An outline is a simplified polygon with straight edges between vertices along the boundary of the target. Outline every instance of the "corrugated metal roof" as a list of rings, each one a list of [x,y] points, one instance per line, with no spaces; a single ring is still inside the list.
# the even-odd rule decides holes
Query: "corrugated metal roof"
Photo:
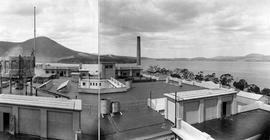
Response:
[[[50,108],[63,109],[72,110],[76,110],[80,111],[81,109],[81,100],[75,99],[70,100],[61,98],[42,97],[32,96],[17,95],[5,94],[1,94],[0,97],[0,104],[8,104],[19,105],[30,106]]]
[[[177,92],[177,100],[188,100],[192,99],[203,98],[217,96],[232,94],[234,94],[238,92],[233,90],[217,89],[204,89],[202,90],[197,90],[189,91]],[[175,97],[175,93],[165,93],[164,95],[170,98],[174,99]]]
[[[263,97],[263,95],[252,93],[243,91],[239,91],[237,95],[238,96],[239,96],[251,99],[256,100],[258,100]]]

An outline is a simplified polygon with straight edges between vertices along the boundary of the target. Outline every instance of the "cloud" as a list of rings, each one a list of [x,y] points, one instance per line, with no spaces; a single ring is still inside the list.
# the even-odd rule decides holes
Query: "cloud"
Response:
[[[56,0],[58,1],[52,0],[19,0],[21,1],[13,0],[7,1],[0,1],[0,17],[1,15],[0,24],[0,31],[3,33],[0,38],[1,41],[24,41],[33,37],[33,7],[36,6],[36,10],[37,14],[36,18],[37,20],[37,36],[45,36],[49,37],[65,46],[74,50],[86,52],[91,53],[97,53],[98,45],[97,46],[98,28],[98,4],[97,0]]]
[[[142,55],[150,57],[196,57],[195,55],[210,57],[218,55],[244,55],[248,52],[252,54],[255,49],[260,54],[259,50],[266,50],[267,44],[270,45],[270,41],[266,39],[270,34],[268,31],[270,27],[269,11],[270,2],[264,0],[260,1],[250,0],[240,0],[238,1],[230,0],[223,1],[213,0],[140,0],[136,1],[132,0],[101,0],[101,15],[100,19],[101,25],[101,48],[104,53],[110,53],[131,55],[135,56],[133,52],[136,46],[136,36],[139,35],[142,37]],[[227,53],[234,48],[240,48],[231,53]],[[260,44],[255,42],[264,42],[264,46]],[[203,53],[194,53],[194,51],[198,51]],[[263,52],[269,54],[270,52]]]

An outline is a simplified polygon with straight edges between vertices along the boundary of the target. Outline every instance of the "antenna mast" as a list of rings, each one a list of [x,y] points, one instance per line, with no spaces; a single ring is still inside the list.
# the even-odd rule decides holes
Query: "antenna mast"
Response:
[[[34,57],[36,57],[36,8],[34,5]]]

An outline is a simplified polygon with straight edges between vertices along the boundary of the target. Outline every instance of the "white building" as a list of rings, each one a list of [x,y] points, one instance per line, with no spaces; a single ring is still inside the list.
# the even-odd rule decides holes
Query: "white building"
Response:
[[[217,118],[221,118],[223,116],[229,116],[237,113],[236,99],[236,95],[237,91],[232,90],[218,89],[205,89],[201,90],[197,90],[189,91],[177,92],[175,97],[175,93],[169,93],[163,94],[166,96],[165,113],[165,118],[169,120],[174,123],[176,119],[177,118],[181,118],[185,121],[190,124],[200,123],[209,120]]]

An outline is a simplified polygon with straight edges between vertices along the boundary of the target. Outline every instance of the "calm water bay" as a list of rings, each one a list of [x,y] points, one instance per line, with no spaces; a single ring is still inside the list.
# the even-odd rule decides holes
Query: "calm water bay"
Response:
[[[149,66],[154,65],[158,65],[169,69],[182,68],[186,68],[192,71],[196,74],[197,72],[202,71],[206,74],[215,72],[218,76],[225,73],[229,73],[232,74],[235,80],[244,79],[250,84],[252,84],[252,83],[257,85],[262,89],[265,87],[270,88],[270,62],[226,62],[204,61],[167,61],[147,60],[143,60],[142,63],[144,69],[147,69]]]

